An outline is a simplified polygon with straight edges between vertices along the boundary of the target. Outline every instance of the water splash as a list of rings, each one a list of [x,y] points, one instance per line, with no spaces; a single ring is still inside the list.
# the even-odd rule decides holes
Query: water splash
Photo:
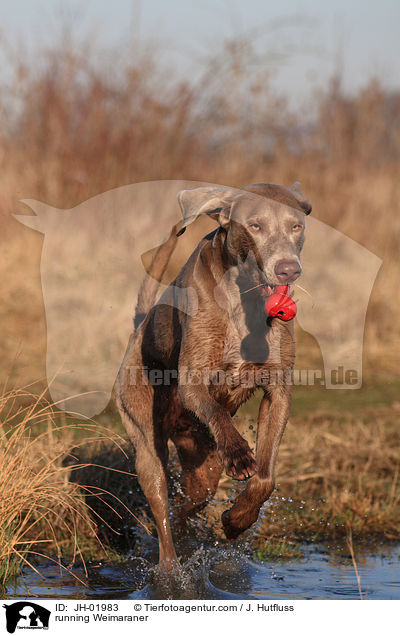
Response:
[[[187,558],[182,558],[168,568],[162,565],[157,565],[149,568],[147,586],[133,594],[131,598],[166,599],[184,600],[193,599],[216,599],[243,598],[243,592],[239,596],[234,590],[220,589],[220,584],[226,587],[226,582],[230,580],[237,587],[239,591],[250,583],[252,565],[244,555],[235,548],[218,545],[211,547],[201,545]]]

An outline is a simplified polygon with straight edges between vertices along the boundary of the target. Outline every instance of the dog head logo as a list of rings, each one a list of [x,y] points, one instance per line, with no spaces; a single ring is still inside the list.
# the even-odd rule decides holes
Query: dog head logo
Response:
[[[132,328],[132,322],[139,286],[145,274],[141,256],[163,243],[171,228],[181,217],[177,200],[180,192],[208,185],[195,182],[163,181],[129,185],[103,193],[69,210],[58,210],[38,201],[24,200],[37,216],[16,216],[19,222],[44,234],[41,264],[41,278],[47,326],[47,375],[52,399],[62,408],[90,417],[100,412],[107,404]],[[343,388],[345,384],[330,382],[331,371],[341,366],[356,371],[358,382],[346,388],[356,388],[361,385],[363,336],[366,311],[373,284],[381,263],[380,259],[359,244],[311,215],[307,218],[306,239],[302,255],[303,275],[299,285],[294,287],[300,326],[315,337],[320,347],[325,368],[326,386],[330,388]],[[196,311],[197,301],[192,288],[182,289],[174,288],[173,292],[162,300],[189,313]],[[187,225],[198,215],[197,211],[183,222]],[[185,236],[177,240],[185,252]],[[222,186],[213,186],[219,192]],[[210,196],[216,198],[210,187]]]
[[[16,629],[48,629],[50,616],[51,612],[45,608],[35,603],[31,602],[20,601],[4,606],[6,614],[6,626],[8,633],[13,634]]]

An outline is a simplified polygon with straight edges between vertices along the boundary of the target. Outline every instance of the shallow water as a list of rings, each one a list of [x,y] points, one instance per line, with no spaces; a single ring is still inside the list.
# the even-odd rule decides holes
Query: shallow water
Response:
[[[345,549],[339,546],[307,545],[302,546],[303,557],[289,560],[276,559],[266,562],[253,560],[250,553],[221,545],[208,547],[200,546],[176,571],[165,576],[146,559],[138,557],[127,558],[124,563],[91,564],[88,568],[88,579],[82,568],[74,568],[73,573],[80,581],[54,564],[43,563],[39,568],[44,580],[31,570],[26,569],[16,582],[8,586],[7,595],[12,598],[34,597],[38,598],[113,599],[224,599],[232,598],[249,599],[356,599],[360,598],[354,567]],[[373,553],[360,549],[356,555],[363,596],[368,599],[400,599],[400,546],[381,545]]]

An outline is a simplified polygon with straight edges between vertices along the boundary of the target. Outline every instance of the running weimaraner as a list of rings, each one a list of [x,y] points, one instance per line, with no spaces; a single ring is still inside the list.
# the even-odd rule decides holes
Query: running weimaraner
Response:
[[[235,538],[256,521],[261,507],[274,490],[275,468],[279,446],[289,415],[292,382],[270,382],[271,372],[292,370],[295,356],[293,321],[283,322],[277,318],[267,320],[264,310],[265,301],[277,285],[290,285],[301,275],[300,254],[304,240],[305,215],[311,212],[311,204],[303,198],[297,182],[289,189],[282,186],[262,183],[245,186],[238,190],[225,187],[201,187],[180,192],[178,198],[184,217],[179,236],[190,222],[200,214],[207,214],[219,223],[218,229],[203,238],[175,279],[153,307],[158,281],[166,267],[177,240],[176,229],[155,255],[150,272],[140,291],[135,321],[136,331],[131,337],[115,386],[115,396],[122,420],[136,448],[136,470],[141,487],[150,505],[158,530],[160,563],[177,559],[170,529],[166,472],[168,457],[168,439],[172,440],[177,450],[182,468],[182,491],[176,502],[181,522],[204,505],[216,491],[222,470],[235,479],[248,481],[246,487],[221,518],[227,538]],[[256,460],[245,440],[236,429],[232,417],[240,406],[260,387],[264,390],[259,411]],[[196,298],[196,311],[190,311],[190,295],[183,293],[189,288]]]

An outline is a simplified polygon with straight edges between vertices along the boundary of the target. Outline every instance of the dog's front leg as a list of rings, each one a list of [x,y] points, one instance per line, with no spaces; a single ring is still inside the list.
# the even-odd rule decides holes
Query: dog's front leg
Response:
[[[276,462],[280,443],[289,415],[291,396],[291,386],[274,386],[267,389],[261,402],[258,420],[257,447],[257,461],[259,470],[247,484],[246,488],[235,501],[233,507],[222,514],[222,521],[227,538],[234,539],[257,520],[261,506],[269,498],[275,487],[275,476]]]
[[[234,426],[233,421],[228,411],[212,398],[205,383],[198,384],[184,383],[180,377],[179,395],[183,408],[189,411],[210,428],[211,433],[214,437],[221,460],[228,475],[239,480],[244,480],[254,475],[257,469],[257,465],[247,441],[240,435]]]

